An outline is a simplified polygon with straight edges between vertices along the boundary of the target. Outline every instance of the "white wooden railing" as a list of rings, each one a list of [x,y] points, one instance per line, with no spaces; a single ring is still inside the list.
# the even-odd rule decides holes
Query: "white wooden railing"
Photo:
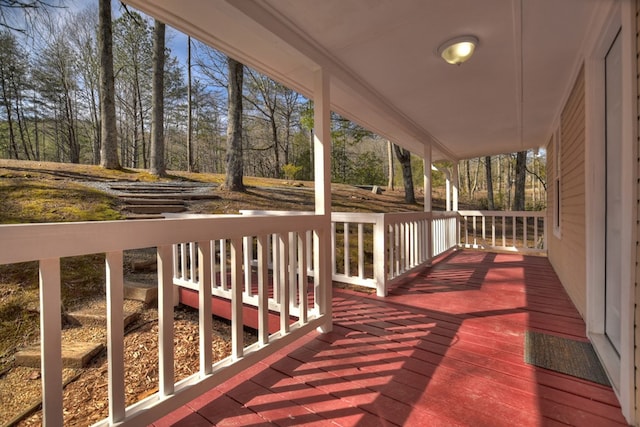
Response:
[[[61,291],[61,258],[98,253],[105,253],[108,346],[109,417],[97,425],[145,425],[203,393],[269,354],[316,328],[331,329],[331,287],[327,275],[331,272],[332,280],[375,288],[378,295],[385,296],[390,285],[421,266],[429,264],[434,257],[458,247],[545,252],[545,212],[493,212],[483,211],[394,213],[388,214],[333,213],[331,221],[310,212],[243,211],[243,215],[168,215],[168,219],[156,220],[42,224],[0,225],[0,265],[38,260],[40,268],[40,303],[43,398],[43,418],[46,425],[62,425]],[[149,247],[157,248],[158,259],[159,373],[159,392],[128,407],[124,403],[125,371],[123,353],[123,251]],[[200,372],[176,383],[174,376],[173,333],[173,307],[176,301],[176,284],[199,291]],[[211,360],[211,310],[210,295],[218,295],[232,301],[232,355],[214,365]],[[246,346],[243,340],[242,304],[258,307],[259,318],[258,343]],[[280,331],[268,335],[268,312],[280,313]],[[321,255],[330,251],[333,255],[330,262]]]
[[[450,211],[445,212],[441,211],[433,211],[431,219],[432,256],[435,257],[440,255],[458,246],[460,241],[458,233],[458,213]]]
[[[316,328],[331,329],[330,281],[317,273],[313,290],[313,305],[308,305],[305,272],[305,265],[328,265],[321,254],[328,253],[329,220],[322,216],[306,215],[283,217],[261,217],[221,216],[203,218],[44,224],[0,225],[0,264],[11,264],[38,260],[40,275],[40,296],[43,417],[45,426],[60,426],[64,424],[62,396],[61,315],[61,258],[104,252],[106,277],[109,417],[97,425],[147,425],[163,415],[179,407],[282,347]],[[158,269],[159,379],[158,392],[128,407],[125,403],[124,329],[123,310],[123,252],[128,249],[157,247]],[[198,373],[176,382],[174,374],[173,329],[175,295],[174,276],[174,245],[189,252],[192,261],[188,268],[191,279],[198,279],[200,314],[200,369]],[[218,270],[228,268],[226,294],[232,305],[232,355],[214,365],[211,358],[211,297],[214,279],[221,279]],[[258,343],[246,346],[243,339],[242,302],[247,288],[243,282],[243,258],[247,252],[243,247],[243,238],[255,244],[255,274],[258,284],[256,294],[251,294],[259,309]],[[281,330],[269,336],[267,322],[268,309],[280,311]],[[268,241],[275,239],[279,255],[277,263],[269,262]],[[312,260],[305,245],[310,232],[314,235],[318,250],[314,251]],[[298,321],[290,323],[293,292],[300,297],[297,301]],[[276,306],[269,303],[269,295],[275,291],[282,296]],[[220,241],[227,254],[218,256]],[[292,251],[292,242],[298,242],[297,252]],[[197,242],[193,245],[183,245],[183,242]]]
[[[546,251],[546,211],[459,211],[459,220],[460,246],[467,248],[494,249],[527,253],[532,252],[541,253]]]
[[[369,213],[354,213],[334,212],[331,217],[332,273],[333,281],[376,289],[377,296],[385,296],[390,286],[421,266],[428,264],[433,257],[457,247],[457,213],[451,212]],[[290,215],[294,212],[242,210],[243,215]]]

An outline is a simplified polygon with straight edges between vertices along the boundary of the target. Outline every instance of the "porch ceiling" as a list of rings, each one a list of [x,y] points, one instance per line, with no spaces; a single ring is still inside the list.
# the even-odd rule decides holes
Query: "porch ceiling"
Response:
[[[433,159],[475,157],[543,146],[547,141],[578,64],[591,22],[609,0],[321,0],[125,0],[131,5],[271,76],[308,97],[312,96],[314,71],[323,66],[331,73],[332,110],[420,155],[424,142],[434,142]],[[448,65],[436,55],[437,46],[450,38],[469,34],[477,36],[480,42],[473,59],[460,66]]]

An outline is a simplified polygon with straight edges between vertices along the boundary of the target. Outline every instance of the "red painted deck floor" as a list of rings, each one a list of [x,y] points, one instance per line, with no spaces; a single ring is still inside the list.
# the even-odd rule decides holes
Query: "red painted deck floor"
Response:
[[[611,388],[526,364],[523,357],[525,330],[532,330],[584,340],[585,326],[546,258],[467,251],[461,251],[416,274],[397,287],[384,299],[341,290],[334,292],[334,332],[324,335],[315,333],[286,348],[157,422],[155,426],[263,425],[412,426],[551,426],[560,425],[593,426],[625,425],[617,400]]]

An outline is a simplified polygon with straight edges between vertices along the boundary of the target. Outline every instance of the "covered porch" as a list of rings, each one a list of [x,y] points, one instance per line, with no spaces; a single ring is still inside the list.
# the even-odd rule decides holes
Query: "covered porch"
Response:
[[[595,50],[606,27],[624,39],[624,79],[636,75],[635,46],[637,6],[630,1],[406,1],[213,1],[127,0],[129,4],[213,46],[314,100],[315,211],[305,215],[228,216],[119,222],[1,226],[0,264],[39,261],[41,294],[40,302],[44,425],[63,425],[60,302],[60,258],[96,253],[105,254],[108,341],[109,417],[97,425],[259,425],[263,424],[412,425],[618,425],[636,422],[634,314],[633,231],[623,233],[625,266],[622,300],[623,347],[608,370],[623,408],[611,388],[524,363],[525,333],[535,331],[586,342],[586,331],[602,333],[603,320],[586,325],[565,290],[586,299],[587,289],[563,287],[546,257],[467,251],[460,248],[508,246],[507,224],[512,223],[512,241],[522,240],[526,249],[545,251],[549,236],[544,216],[520,221],[514,216],[496,221],[485,213],[458,213],[454,190],[453,213],[431,213],[430,163],[530,149],[564,138],[566,170],[576,171],[563,127],[585,110],[570,109],[565,120],[562,115],[586,62],[588,87],[575,97],[589,100],[587,112],[595,115]],[[332,219],[330,172],[331,110],[424,157],[424,213],[382,221],[382,250],[373,262],[373,277],[365,278],[378,294],[368,296],[331,287],[336,274],[363,279],[362,262],[336,272],[335,222],[351,222],[351,218]],[[123,356],[123,251],[157,247],[159,299],[158,392],[128,407],[123,398],[126,374]],[[556,248],[555,261],[564,265],[589,266],[601,255],[591,247],[602,237],[593,231],[594,213],[584,209],[584,200],[596,204],[586,173],[577,173],[569,188],[581,190],[561,211],[560,180],[556,193],[558,208],[548,216],[555,233],[575,245]],[[199,291],[200,372],[175,382],[173,311],[180,285]],[[232,355],[215,365],[211,359],[211,295],[219,291],[231,299]],[[457,68],[444,63],[435,51],[449,38],[471,34],[479,40],[477,56]],[[243,305],[250,302],[257,306],[258,343],[248,345],[243,341]],[[632,147],[637,109],[624,90],[625,147]],[[597,132],[576,125],[575,146],[584,147],[584,134],[595,141]],[[624,194],[632,194],[634,178],[627,161],[624,165]],[[268,312],[278,311],[279,331],[270,334]],[[635,227],[635,211],[628,202],[625,230]],[[342,226],[344,254],[349,253],[348,227]],[[588,254],[577,260],[576,250],[587,245]],[[527,224],[521,235],[513,231],[517,223]],[[589,292],[590,302],[602,300],[601,295]],[[632,149],[624,159],[637,159]],[[250,285],[255,271],[257,290]]]
[[[524,363],[525,333],[530,330],[587,342],[584,324],[546,258],[522,255],[461,250],[438,258],[431,267],[422,268],[393,287],[385,299],[348,290],[333,289],[333,331],[326,334],[314,332],[253,365],[240,374],[210,390],[153,424],[159,426],[260,425],[337,425],[341,426],[442,425],[506,426],[591,425],[604,426],[627,425],[611,387]]]

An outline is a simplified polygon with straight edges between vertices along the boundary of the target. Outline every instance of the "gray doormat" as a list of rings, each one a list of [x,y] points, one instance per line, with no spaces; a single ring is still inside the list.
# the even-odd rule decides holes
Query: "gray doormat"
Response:
[[[525,347],[524,358],[526,363],[605,385],[610,385],[606,374],[590,342],[579,341],[537,332],[525,331]]]

